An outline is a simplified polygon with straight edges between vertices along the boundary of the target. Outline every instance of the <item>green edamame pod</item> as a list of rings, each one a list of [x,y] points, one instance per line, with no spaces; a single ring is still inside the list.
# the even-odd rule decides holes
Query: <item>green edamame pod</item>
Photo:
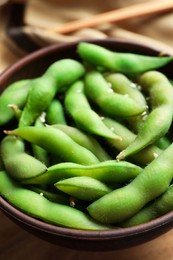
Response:
[[[136,214],[131,218],[124,222],[119,225],[122,227],[128,227],[137,225],[148,222],[161,216],[173,210],[173,185],[170,185],[166,191],[160,196],[155,200],[151,202],[143,208]]]
[[[145,147],[156,142],[163,136],[167,133],[171,125],[173,116],[173,89],[169,81],[165,75],[157,71],[151,71],[145,73],[140,77],[139,81],[142,88],[149,92],[151,97],[152,105],[152,110],[146,119],[138,133],[138,134],[134,141],[124,150],[117,156],[117,159],[120,160],[139,151]]]
[[[59,181],[54,184],[56,188],[74,197],[84,201],[93,201],[99,198],[112,191],[108,186],[101,182],[91,177],[81,176],[79,177],[74,177]]]
[[[29,215],[48,223],[50,223],[61,226],[78,229],[91,230],[106,230],[112,227],[98,223],[91,218],[86,214],[81,211],[76,209],[69,206],[56,203],[50,201],[44,197],[32,191],[25,188],[18,183],[14,181],[8,176],[6,172],[2,171],[0,173],[0,195],[6,199],[10,203],[15,207]]]
[[[106,75],[106,80],[110,83],[114,91],[115,91],[122,94],[127,94],[137,102],[144,106],[148,106],[147,105],[146,99],[143,94],[139,89],[141,89],[141,86],[138,86],[137,83],[135,83],[128,79],[128,77],[122,74],[118,73],[112,73],[107,76]],[[148,115],[148,111],[146,110],[145,112],[138,116],[128,118],[128,123],[129,121],[130,126],[135,133],[138,133],[139,130],[142,126],[145,120],[145,119]],[[168,138],[164,137],[161,138],[161,139],[157,141],[156,145],[161,149],[166,149],[171,143]]]
[[[146,106],[145,105],[141,105],[136,102],[128,96],[126,95],[122,95],[115,92],[113,90],[100,72],[96,71],[91,71],[86,74],[85,79],[85,92],[88,98],[97,104],[100,108],[103,111],[110,116],[127,117],[132,116],[140,114],[146,110]]]
[[[122,94],[126,94],[142,105],[147,107],[147,103],[145,98],[143,94],[139,89],[142,86],[138,86],[137,83],[135,83],[128,79],[128,77],[122,74],[118,73],[112,73],[107,76],[106,75],[106,80],[110,83],[114,91],[115,91]],[[135,133],[138,133],[142,126],[145,121],[145,119],[148,115],[148,111],[146,110],[145,112],[140,115],[133,117],[131,117],[127,119],[130,126]],[[162,137],[161,139],[157,141],[156,145],[161,149],[165,149],[172,143],[166,137]]]
[[[107,140],[111,147],[115,147],[118,151],[122,151],[123,150],[135,140],[136,136],[133,132],[129,130],[126,126],[115,120],[111,118],[107,117],[103,117],[103,122],[114,132],[122,138],[122,141],[120,142],[115,142],[112,140]],[[162,150],[157,147],[158,146],[151,145],[147,147],[138,152],[134,155],[131,155],[129,158],[134,162],[141,165],[146,165],[156,158],[160,153],[161,155]]]
[[[7,123],[13,118],[14,118],[14,114],[10,107],[9,106],[10,104],[14,104],[18,107],[22,109],[25,104],[27,99],[28,92],[30,87],[30,80],[20,80],[8,86],[0,96],[0,125],[3,125]]]
[[[72,59],[62,59],[60,60],[55,62],[51,65],[49,67],[45,73],[44,72],[44,76],[49,77],[47,78],[52,78],[56,81],[57,85],[58,92],[63,92],[73,83],[83,76],[85,72],[85,68],[83,65],[83,64],[76,60]]]
[[[45,111],[51,101],[54,97],[57,91],[56,81],[52,78],[45,77],[43,74],[43,76],[32,80],[30,83],[30,90],[28,94],[28,97],[27,102],[22,112],[19,122],[19,127],[25,127],[23,126],[33,125],[36,119],[37,118],[41,115],[43,111]]]
[[[8,107],[11,108],[17,120],[19,121],[20,117],[21,117],[22,111],[17,105],[13,104],[9,104]]]
[[[61,204],[67,205],[74,208],[78,209],[84,212],[86,212],[86,209],[85,204],[76,198],[73,197],[61,192],[58,192],[58,189],[57,192],[48,191],[44,189],[40,188],[36,186],[30,186],[32,185],[26,187],[33,191],[39,194],[44,197],[50,201],[55,202]]]
[[[49,167],[47,172],[41,176],[36,177],[25,181],[25,183],[30,184],[53,184],[58,181],[60,180],[69,178],[74,177],[80,177],[82,176],[91,177],[105,183],[111,183],[109,184],[116,183],[127,183],[127,182],[132,180],[132,179],[136,178],[136,176],[142,172],[142,168],[136,165],[126,161],[122,161],[118,162],[114,160],[110,160],[108,161],[102,162],[92,165],[83,165],[67,162],[57,164]]]
[[[57,124],[65,124],[65,125],[67,124],[65,116],[64,109],[61,103],[58,99],[54,99],[50,104],[48,107],[47,111],[46,112],[46,123],[50,125]]]
[[[107,75],[105,75],[105,78],[108,83],[109,81],[109,83],[114,91],[118,93],[123,95],[127,95],[138,103],[142,105],[142,106],[146,106],[147,104],[144,96],[142,92],[139,90],[140,86],[138,86],[135,82],[131,81],[128,77],[123,74],[119,73],[110,73]]]
[[[110,73],[109,75],[105,77],[106,79],[109,83],[114,91],[121,94],[127,95],[141,105],[141,106],[146,107],[146,110],[142,113],[140,115],[134,116],[127,118],[128,123],[131,129],[136,133],[138,133],[138,131],[143,123],[144,119],[148,113],[148,106],[146,100],[146,99],[143,94],[140,90],[141,86],[140,86],[136,83],[132,81],[126,76],[120,73]]]
[[[30,126],[26,127],[21,127],[11,131],[5,131],[5,133],[18,136],[34,144],[38,145],[49,152],[61,158],[66,161],[87,165],[98,163],[99,161],[94,154],[85,148],[81,146],[75,142],[67,135],[62,131],[53,127],[45,127],[41,128],[39,127]]]
[[[52,126],[61,130],[71,137],[75,142],[91,151],[100,161],[106,161],[111,159],[110,155],[106,152],[106,151],[94,137],[79,129],[68,125],[56,124],[57,125],[52,125]]]
[[[154,160],[131,182],[125,186],[114,191],[102,197],[91,204],[87,208],[90,215],[95,219],[103,223],[113,223],[115,224],[126,220],[133,216],[143,208],[146,204],[155,199],[165,192],[169,186],[173,177],[173,169],[172,165],[173,151],[173,143],[165,150]]]
[[[90,133],[92,133],[100,136],[119,140],[120,139],[118,135],[113,134],[111,130],[108,129],[102,121],[98,114],[91,108],[89,103],[85,95],[84,90],[84,84],[82,81],[78,81],[71,85],[71,86],[66,93],[65,98],[65,107],[68,112],[72,117],[77,125],[78,126],[83,129]]]
[[[82,42],[78,44],[77,50],[81,58],[88,63],[97,67],[101,67],[107,70],[114,71],[126,74],[131,74],[142,73],[151,70],[159,68],[165,65],[173,59],[173,57],[156,57],[130,53],[126,53],[114,52],[107,49],[101,46],[96,45],[91,43]]]
[[[37,193],[51,201],[54,202],[61,204],[71,205],[70,204],[70,199],[68,195],[60,193],[55,193],[54,191],[54,193],[38,187],[34,186],[31,186],[31,184],[28,188],[33,191]]]
[[[160,149],[164,150],[169,147],[170,144],[171,146],[171,141],[169,140],[170,139],[165,136],[164,136],[162,137],[157,141],[155,145],[159,147]]]
[[[19,123],[19,127],[25,126],[32,125],[37,117],[39,117],[42,112],[46,110],[50,103],[58,92],[65,86],[71,84],[80,78],[84,74],[85,70],[83,65],[76,60],[68,59],[62,59],[52,64],[42,76],[38,78],[31,81],[30,83],[31,85],[29,93],[27,102],[22,113]]]
[[[25,149],[23,141],[13,136],[5,136],[1,143],[1,154],[5,169],[8,173],[9,175],[18,180],[22,180],[34,177],[39,175],[43,173],[47,170],[46,166],[38,160],[25,152]]]
[[[50,165],[48,152],[46,150],[39,146],[34,144],[32,144],[32,149],[34,157],[43,163],[47,166],[49,166]],[[40,117],[38,118],[37,118],[34,125],[36,126],[34,127],[45,127],[43,122],[42,121],[41,117]]]

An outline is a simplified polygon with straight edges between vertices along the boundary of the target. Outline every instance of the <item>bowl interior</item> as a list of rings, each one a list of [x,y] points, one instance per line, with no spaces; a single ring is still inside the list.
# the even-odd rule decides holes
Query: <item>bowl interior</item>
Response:
[[[52,243],[71,248],[80,250],[103,251],[119,249],[137,245],[148,241],[155,238],[171,229],[173,225],[173,211],[157,219],[144,224],[129,228],[111,230],[107,231],[92,231],[76,230],[52,225],[33,218],[21,212],[12,206],[1,197],[0,198],[0,207],[5,214],[17,224],[26,230]],[[80,60],[76,51],[77,42],[74,42],[66,44],[50,46],[30,54],[25,57],[10,67],[1,74],[0,79],[1,84],[0,91],[1,92],[11,83],[20,79],[30,78],[34,78],[41,75],[47,68],[51,64],[57,60],[64,58],[71,58]],[[137,53],[154,56],[159,54],[159,51],[137,43],[111,39],[105,40],[87,40],[115,51]],[[164,73],[169,77],[173,77],[172,72],[173,62],[171,62],[161,70]],[[1,127],[0,131],[2,134],[3,130]]]

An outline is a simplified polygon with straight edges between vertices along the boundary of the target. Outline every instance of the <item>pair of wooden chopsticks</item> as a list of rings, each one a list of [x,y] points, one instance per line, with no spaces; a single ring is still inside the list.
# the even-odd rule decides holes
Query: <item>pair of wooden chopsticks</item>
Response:
[[[87,19],[79,20],[68,22],[58,27],[47,30],[49,31],[61,34],[65,34],[73,32],[80,29],[97,26],[102,24],[104,23],[108,23],[124,21],[130,19],[144,16],[149,15],[157,14],[162,12],[169,11],[173,10],[173,0],[160,0],[162,1],[154,0],[145,2],[142,3],[129,6],[111,11],[95,15],[88,18]],[[23,4],[27,2],[26,0],[6,0],[7,3],[23,3]],[[5,0],[1,1],[5,2]]]
[[[173,10],[173,0],[165,0],[159,1],[155,0],[157,1],[149,1],[142,3],[133,5],[107,12],[95,15],[86,19],[68,22],[64,24],[59,27],[53,28],[48,31],[52,31],[56,33],[65,34],[73,32],[80,29],[97,26],[102,24],[105,23],[109,23],[123,21],[130,19],[144,16],[149,15],[157,14],[162,12],[169,11]]]

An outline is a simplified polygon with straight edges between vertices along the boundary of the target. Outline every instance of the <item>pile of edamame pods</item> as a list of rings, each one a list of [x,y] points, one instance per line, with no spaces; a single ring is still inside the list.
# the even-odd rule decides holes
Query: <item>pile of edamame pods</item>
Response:
[[[67,58],[58,60],[49,66],[43,74],[36,78],[20,80],[13,83],[4,90],[0,96],[0,125],[2,129],[0,144],[0,195],[12,205],[23,212],[45,222],[60,226],[76,229],[91,230],[105,230],[129,227],[148,222],[173,210],[173,137],[170,130],[173,125],[173,90],[172,79],[161,72],[160,68],[164,68],[173,58],[169,56],[148,56],[139,54],[115,52],[93,43],[81,42],[77,46],[78,60]]]

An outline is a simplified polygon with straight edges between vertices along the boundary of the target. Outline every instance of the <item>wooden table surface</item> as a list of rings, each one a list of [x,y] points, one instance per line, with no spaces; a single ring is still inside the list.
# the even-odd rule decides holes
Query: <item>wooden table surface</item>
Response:
[[[73,260],[89,259],[91,257],[95,260],[102,260],[106,259],[110,260],[114,260],[118,259],[123,260],[129,259],[136,260],[173,260],[173,230],[170,231],[158,238],[145,244],[135,247],[123,250],[114,251],[102,253],[94,252],[89,252],[72,250],[60,247],[53,245],[34,236],[25,231],[15,224],[10,220],[0,211],[0,260],[10,259],[11,260],[24,260],[22,259],[42,260],[47,259],[52,260],[56,259]],[[0,44],[0,73],[7,67],[12,64],[20,58],[16,57],[4,43],[1,37]]]

